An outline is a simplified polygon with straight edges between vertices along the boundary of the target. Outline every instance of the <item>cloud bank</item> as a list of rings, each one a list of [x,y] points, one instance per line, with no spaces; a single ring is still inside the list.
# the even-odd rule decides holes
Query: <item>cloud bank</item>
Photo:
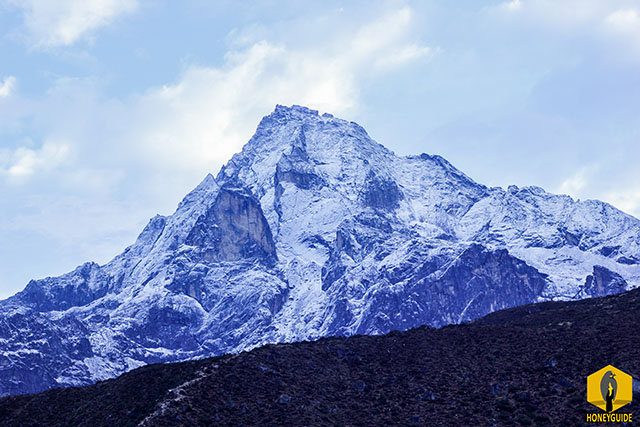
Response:
[[[81,39],[89,36],[102,27],[106,26],[120,16],[132,13],[138,8],[137,0],[10,0],[11,4],[22,9],[23,13],[25,26],[29,33],[29,37],[35,47],[46,47],[69,46]]]
[[[150,216],[171,213],[181,197],[208,173],[213,173],[248,140],[260,119],[278,104],[301,104],[360,122],[374,137],[400,154],[425,152],[442,155],[477,181],[490,185],[537,185],[578,198],[599,198],[640,216],[640,171],[634,163],[640,154],[640,47],[639,4],[631,0],[515,0],[451,6],[435,2],[327,2],[321,4],[286,2],[276,9],[270,1],[255,0],[242,8],[225,2],[49,1],[0,0],[0,20],[9,9],[18,23],[0,41],[0,46],[22,61],[5,61],[0,76],[0,191],[5,202],[0,213],[0,240],[12,243],[0,248],[0,292],[5,282],[6,295],[22,287],[29,278],[62,273],[87,260],[106,261],[132,241]]]
[[[69,246],[81,243],[87,258],[104,262],[123,248],[123,235],[131,241],[147,219],[156,213],[171,214],[180,198],[208,173],[214,173],[249,139],[261,117],[273,110],[276,104],[299,104],[349,117],[358,112],[363,82],[387,75],[419,61],[427,61],[438,51],[412,36],[413,11],[402,6],[345,31],[337,38],[320,39],[312,46],[299,47],[285,41],[272,41],[243,32],[241,42],[230,41],[231,47],[217,67],[186,63],[176,81],[121,98],[105,97],[101,81],[91,78],[60,77],[43,98],[35,99],[20,97],[15,114],[0,119],[0,132],[32,126],[32,135],[12,148],[0,149],[0,185],[21,199],[22,206],[28,206],[29,215],[19,214],[5,229],[5,233],[14,232],[43,235]],[[39,34],[41,42],[49,44],[70,44],[116,15],[115,10],[128,10],[119,3],[105,2],[91,25]],[[109,215],[86,213],[106,205]],[[17,196],[25,188],[30,188],[30,197]],[[45,13],[35,8],[34,15]]]
[[[14,76],[9,76],[4,78],[2,82],[0,82],[0,98],[10,96],[14,88],[16,80]]]

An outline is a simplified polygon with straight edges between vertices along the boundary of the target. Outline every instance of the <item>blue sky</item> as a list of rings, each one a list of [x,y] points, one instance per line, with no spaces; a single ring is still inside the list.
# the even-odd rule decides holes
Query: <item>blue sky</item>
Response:
[[[84,261],[106,262],[131,243],[152,215],[172,213],[181,198],[209,172],[214,172],[249,139],[261,117],[273,110],[275,104],[301,104],[359,122],[373,138],[400,154],[426,153],[442,155],[475,180],[491,186],[534,185],[582,199],[602,199],[637,217],[640,211],[640,1],[606,0],[397,1],[263,1],[245,2],[114,0],[0,0],[0,298],[21,290],[30,279],[65,273]]]

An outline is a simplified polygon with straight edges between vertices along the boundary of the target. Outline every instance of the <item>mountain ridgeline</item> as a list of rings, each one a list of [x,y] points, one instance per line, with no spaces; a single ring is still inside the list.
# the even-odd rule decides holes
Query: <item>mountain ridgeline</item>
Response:
[[[436,327],[472,320],[497,310],[539,301],[579,299],[622,292],[640,285],[640,221],[605,203],[550,194],[537,187],[488,188],[473,181],[438,155],[398,156],[370,138],[360,125],[298,106],[277,106],[274,112],[263,118],[251,140],[214,177],[209,175],[181,201],[174,215],[153,217],[132,246],[103,266],[90,262],[63,276],[31,281],[23,291],[0,303],[0,396],[41,391],[52,387],[86,385],[150,363],[176,361],[237,352],[269,343],[309,340],[327,336],[373,335],[425,325]]]
[[[495,312],[475,321],[435,329],[424,327],[383,335],[322,338],[316,341],[268,345],[246,352],[185,362],[147,365],[115,378],[84,387],[49,390],[35,395],[23,395],[0,398],[0,424],[4,426],[217,426],[320,426],[353,425],[376,426],[449,426],[453,424],[468,426],[508,425],[537,426],[590,426],[586,414],[603,412],[587,401],[587,377],[610,363],[633,377],[631,402],[614,413],[640,413],[640,352],[637,314],[640,310],[640,288],[625,293],[577,301],[537,303]]]

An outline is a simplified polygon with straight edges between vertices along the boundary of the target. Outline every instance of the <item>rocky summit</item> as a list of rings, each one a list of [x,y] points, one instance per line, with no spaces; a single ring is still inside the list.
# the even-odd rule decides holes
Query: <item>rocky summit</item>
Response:
[[[424,154],[401,157],[372,140],[360,125],[302,107],[279,107],[262,119],[252,139],[214,177],[209,175],[181,201],[174,215],[153,217],[134,243],[104,266],[89,262],[62,276],[31,281],[23,291],[0,303],[0,395],[28,393],[50,388],[90,384],[149,363],[176,361],[237,352],[269,343],[309,340],[327,336],[373,335],[425,325],[435,327],[472,320],[499,309],[540,301],[580,299],[622,292],[640,285],[640,221],[605,203],[550,194],[537,187],[489,188],[473,181],[440,156]]]

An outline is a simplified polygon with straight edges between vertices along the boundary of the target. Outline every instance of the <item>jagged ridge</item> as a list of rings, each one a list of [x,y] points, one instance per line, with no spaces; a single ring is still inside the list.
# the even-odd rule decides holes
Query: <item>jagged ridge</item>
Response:
[[[322,339],[314,342],[271,345],[240,354],[174,364],[159,364],[142,367],[117,378],[86,387],[52,390],[36,395],[0,398],[0,422],[4,425],[90,426],[133,425],[151,426],[214,425],[226,426],[275,424],[280,425],[451,425],[453,420],[463,425],[586,425],[586,413],[602,412],[586,400],[586,376],[610,363],[634,377],[633,401],[615,412],[638,413],[640,405],[640,347],[636,319],[640,304],[640,289],[621,294],[580,301],[542,303],[496,312],[474,322],[436,329],[422,327],[401,333],[394,332],[388,335]]]
[[[66,275],[29,282],[25,290],[0,303],[0,395],[37,391],[56,386],[81,385],[108,378],[146,363],[181,360],[240,351],[271,342],[294,341],[333,335],[376,334],[423,325],[437,326],[467,321],[502,308],[550,299],[575,299],[624,291],[640,284],[640,222],[605,203],[549,194],[537,187],[488,188],[473,181],[441,157],[428,155],[399,157],[371,139],[359,125],[298,106],[278,107],[261,121],[252,139],[214,177],[210,175],[182,200],[173,216],[154,216],[133,245],[103,267],[90,262]]]

